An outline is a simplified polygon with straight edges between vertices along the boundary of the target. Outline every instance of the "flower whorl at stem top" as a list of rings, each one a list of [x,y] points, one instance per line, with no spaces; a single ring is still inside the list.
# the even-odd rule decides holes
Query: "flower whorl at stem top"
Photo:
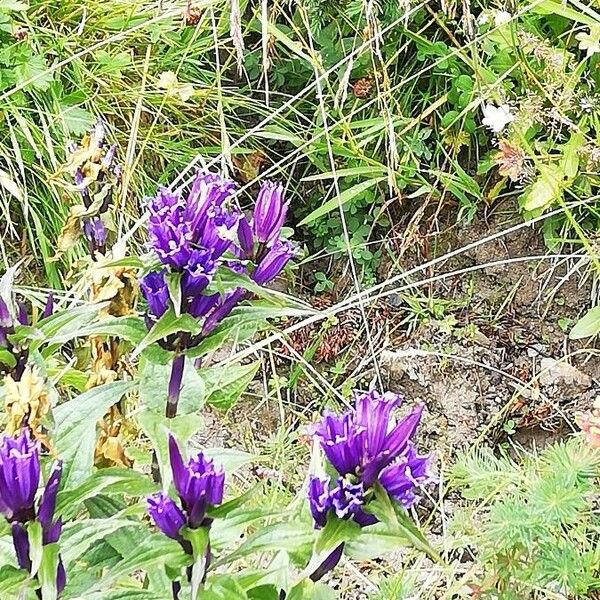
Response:
[[[419,406],[397,423],[391,412],[402,402],[402,397],[388,392],[380,395],[376,390],[361,394],[355,393],[355,407],[342,415],[326,414],[320,423],[315,426],[313,431],[326,457],[339,476],[335,479],[312,476],[309,485],[309,502],[316,528],[324,527],[329,511],[333,511],[340,518],[351,518],[362,526],[376,523],[376,518],[363,510],[367,502],[368,490],[377,482],[384,487],[390,496],[405,508],[409,508],[419,500],[414,490],[432,479],[429,469],[430,457],[418,455],[411,440],[419,423],[423,407]]]
[[[62,528],[62,520],[54,518],[56,499],[62,473],[62,463],[55,463],[36,510],[35,499],[40,482],[41,471],[39,453],[39,444],[31,439],[28,430],[24,430],[16,439],[4,436],[0,442],[0,512],[11,525],[14,546],[20,568],[31,571],[30,546],[26,526],[36,520],[42,527],[42,546],[58,542]],[[59,595],[65,587],[66,577],[62,561],[59,556],[56,577],[56,588]]]
[[[240,274],[247,273],[255,282],[264,285],[276,277],[295,254],[295,248],[288,242],[280,239],[281,230],[287,211],[287,204],[283,202],[283,187],[267,181],[261,188],[252,219],[248,220],[232,203],[236,185],[215,173],[199,172],[187,197],[163,188],[149,202],[148,234],[151,247],[163,266],[161,271],[147,274],[141,281],[141,288],[149,307],[149,326],[169,310],[170,298],[167,282],[170,273],[176,273],[179,278],[181,304],[180,311],[204,320],[202,335],[206,335],[241,301],[250,295],[245,289],[237,288],[222,294],[205,294],[219,266]],[[194,346],[198,339],[184,341],[183,346]],[[249,268],[248,261],[255,261],[255,269]]]
[[[165,535],[181,542],[183,538],[180,534],[181,528],[185,525],[192,529],[209,526],[212,520],[206,515],[209,508],[221,504],[223,499],[225,474],[223,470],[215,468],[214,462],[205,458],[201,452],[195,458],[191,458],[185,464],[175,438],[170,434],[169,441],[169,454],[174,486],[180,501],[181,507],[164,492],[148,497],[148,512],[156,525]]]

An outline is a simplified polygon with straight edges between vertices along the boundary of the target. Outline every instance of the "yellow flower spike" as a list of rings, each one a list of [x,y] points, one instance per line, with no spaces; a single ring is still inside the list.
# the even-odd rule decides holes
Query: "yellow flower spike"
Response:
[[[6,431],[10,436],[22,429],[25,418],[33,434],[37,437],[42,420],[49,410],[49,401],[44,382],[36,367],[26,366],[20,381],[15,381],[10,374],[5,377],[5,411],[8,417]]]

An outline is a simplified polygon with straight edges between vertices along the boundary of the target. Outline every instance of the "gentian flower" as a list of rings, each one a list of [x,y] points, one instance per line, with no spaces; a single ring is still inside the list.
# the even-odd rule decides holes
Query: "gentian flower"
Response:
[[[222,503],[223,499],[225,474],[223,470],[216,468],[213,461],[208,459],[201,453],[185,462],[174,437],[169,435],[169,453],[173,484],[178,496],[179,504],[164,492],[153,495],[147,499],[148,513],[160,531],[168,537],[177,540],[187,554],[193,555],[192,544],[183,536],[182,529],[185,525],[188,529],[209,528],[213,520],[206,515],[209,509]],[[208,544],[204,558],[207,569],[211,559],[210,544]]]
[[[268,283],[277,277],[286,265],[296,253],[295,247],[288,241],[284,241],[276,240],[266,254],[258,264],[251,277],[257,283],[261,285]]]
[[[253,220],[252,227],[256,240],[261,244],[269,245],[277,239],[278,239],[288,211],[289,203],[284,202],[283,197],[283,184],[268,181],[263,183],[259,192],[253,214]]]
[[[40,472],[39,444],[32,440],[28,430],[24,430],[16,439],[4,436],[0,442],[0,512],[11,525],[12,536],[19,567],[30,572],[32,566],[27,528],[28,524],[36,521],[42,526],[42,546],[58,542],[62,528],[62,520],[54,518],[56,499],[62,473],[62,463],[56,463],[46,484],[37,508],[35,500],[40,482]],[[66,585],[66,575],[60,555],[56,576],[56,588],[59,596]]]
[[[341,519],[351,519],[362,527],[377,523],[377,518],[366,510],[372,495],[372,488],[377,482],[385,489],[391,498],[407,510],[419,500],[414,490],[432,480],[430,469],[430,456],[422,456],[417,453],[411,439],[414,435],[421,418],[423,407],[419,406],[397,422],[393,416],[394,409],[402,402],[402,396],[388,392],[383,394],[373,390],[366,393],[355,393],[355,406],[341,416],[329,413],[312,430],[330,465],[337,472],[338,478],[323,477],[312,475],[309,481],[308,500],[315,528],[319,529],[325,526],[329,513]],[[310,577],[316,581],[337,564],[342,554],[340,547],[336,548],[327,559]]]

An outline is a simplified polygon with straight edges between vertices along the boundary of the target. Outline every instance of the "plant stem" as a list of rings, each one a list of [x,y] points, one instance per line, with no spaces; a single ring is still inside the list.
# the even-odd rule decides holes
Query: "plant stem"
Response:
[[[169,381],[167,402],[165,414],[167,418],[174,418],[177,414],[178,403],[180,395],[183,374],[185,363],[185,354],[177,354],[174,359],[172,364],[171,373]]]
[[[173,600],[178,600],[179,598],[179,593],[181,589],[181,584],[177,581],[172,581],[172,590]]]

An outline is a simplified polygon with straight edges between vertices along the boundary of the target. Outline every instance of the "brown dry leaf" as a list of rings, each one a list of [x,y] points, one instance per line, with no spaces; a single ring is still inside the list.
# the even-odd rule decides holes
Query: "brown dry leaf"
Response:
[[[94,462],[96,466],[103,468],[111,466],[120,466],[128,468],[132,467],[133,462],[125,453],[120,433],[121,427],[120,414],[117,408],[113,407],[107,416],[108,424],[106,420],[101,420],[98,424],[101,430],[96,446],[95,451]]]
[[[259,175],[261,170],[267,159],[265,155],[259,151],[257,151],[250,154],[239,155],[233,157],[233,162],[237,170],[239,179],[244,183],[247,183],[256,179]]]
[[[10,374],[5,377],[5,397],[4,408],[9,420],[5,430],[8,435],[13,435],[21,429],[26,422],[35,436],[39,431],[43,417],[48,413],[50,407],[44,381],[36,367],[27,366],[24,371],[19,381],[15,381]]]
[[[102,310],[102,314],[114,316],[125,316],[130,314],[138,295],[138,283],[135,270],[129,267],[114,267],[108,266],[114,259],[109,255],[105,256],[97,255],[92,271],[92,282],[90,299],[94,302],[101,302],[110,300],[110,304]]]
[[[81,205],[76,205],[71,208],[65,224],[61,230],[57,242],[57,251],[50,261],[55,262],[68,250],[74,246],[78,239],[81,231],[81,221],[86,212],[85,206]]]
[[[499,168],[499,174],[504,177],[509,177],[514,182],[518,182],[523,173],[524,167],[524,163],[526,156],[522,148],[504,139],[499,141],[499,151],[494,158],[495,163]]]

